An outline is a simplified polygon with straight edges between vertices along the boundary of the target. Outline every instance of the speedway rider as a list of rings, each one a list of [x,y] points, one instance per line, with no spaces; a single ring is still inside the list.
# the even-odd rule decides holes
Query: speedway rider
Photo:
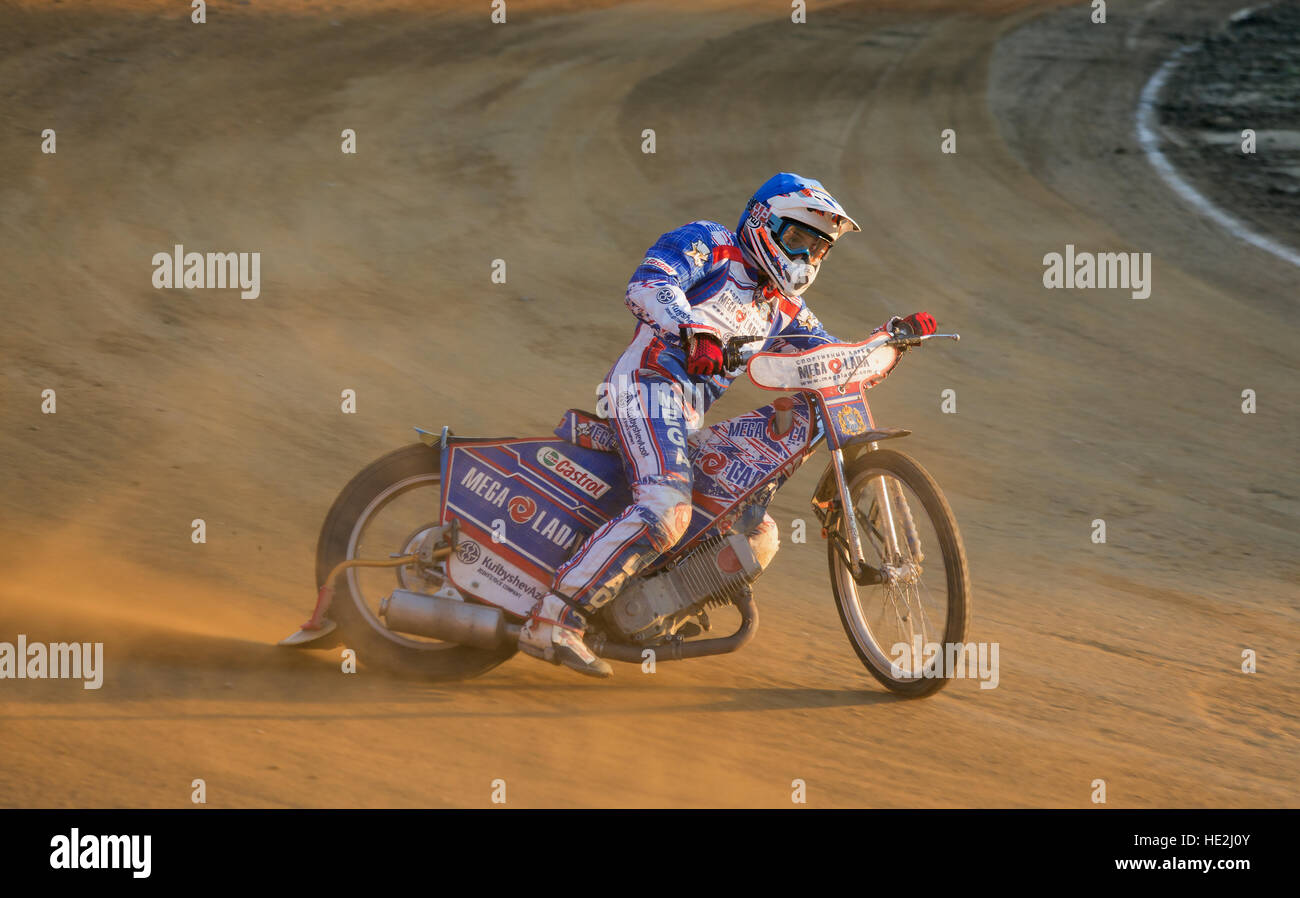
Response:
[[[724,345],[732,336],[762,336],[765,351],[796,352],[839,341],[826,332],[801,299],[837,238],[860,228],[818,181],[783,172],[767,180],[749,201],[735,232],[714,221],[695,221],[662,235],[646,254],[629,281],[625,303],[640,321],[631,343],[606,376],[606,387],[613,387],[611,419],[635,503],[595,531],[557,571],[552,592],[536,604],[519,635],[521,651],[593,676],[610,676],[612,668],[583,643],[586,619],[615,596],[627,580],[674,546],[686,534],[692,513],[692,465],[687,456],[687,436],[698,428],[705,412],[735,378],[724,367]],[[747,536],[758,562],[765,567],[778,549],[777,525],[762,506],[749,507],[733,527]],[[924,311],[902,320],[915,334],[935,333],[935,320]]]

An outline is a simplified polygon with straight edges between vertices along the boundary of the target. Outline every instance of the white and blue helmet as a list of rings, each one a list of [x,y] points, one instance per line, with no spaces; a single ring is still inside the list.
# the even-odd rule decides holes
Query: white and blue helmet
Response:
[[[737,228],[738,241],[753,263],[769,276],[775,286],[788,295],[800,295],[813,283],[821,263],[835,241],[844,233],[862,230],[818,181],[784,172],[772,177],[759,188],[748,203]]]

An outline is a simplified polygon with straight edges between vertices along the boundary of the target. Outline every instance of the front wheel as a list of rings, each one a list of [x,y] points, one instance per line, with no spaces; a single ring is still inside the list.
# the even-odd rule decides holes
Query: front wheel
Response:
[[[418,442],[387,454],[360,471],[337,497],[323,524],[317,548],[316,571],[318,589],[338,562],[355,559],[380,559],[413,553],[437,522],[441,485],[438,452]],[[514,650],[488,651],[389,630],[378,612],[380,600],[396,588],[432,593],[450,587],[442,561],[432,566],[410,565],[397,568],[348,568],[334,579],[334,595],[327,615],[336,621],[345,643],[356,651],[360,663],[398,674],[441,680],[462,679],[482,674],[506,660]]]
[[[970,607],[970,582],[965,553],[953,514],[935,480],[910,456],[890,449],[865,452],[846,467],[846,477],[865,563],[855,578],[847,560],[849,531],[843,510],[835,502],[836,514],[827,521],[831,583],[841,622],[860,660],[877,680],[896,693],[916,698],[936,692],[953,676],[976,675],[972,672],[949,670],[950,661],[965,664],[969,657],[963,648]]]

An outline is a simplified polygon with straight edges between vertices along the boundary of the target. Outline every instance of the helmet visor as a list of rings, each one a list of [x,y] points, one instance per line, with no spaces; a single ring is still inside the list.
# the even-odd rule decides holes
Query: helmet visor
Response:
[[[793,258],[798,257],[806,257],[811,264],[817,264],[824,258],[831,248],[833,240],[826,235],[802,223],[785,218],[776,234],[777,241],[786,253]]]

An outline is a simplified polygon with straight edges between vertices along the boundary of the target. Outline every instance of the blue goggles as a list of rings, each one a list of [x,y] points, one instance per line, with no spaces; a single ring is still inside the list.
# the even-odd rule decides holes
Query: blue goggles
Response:
[[[803,223],[788,219],[784,219],[775,234],[777,242],[790,257],[807,257],[810,263],[817,264],[829,253],[834,241],[827,235]]]

